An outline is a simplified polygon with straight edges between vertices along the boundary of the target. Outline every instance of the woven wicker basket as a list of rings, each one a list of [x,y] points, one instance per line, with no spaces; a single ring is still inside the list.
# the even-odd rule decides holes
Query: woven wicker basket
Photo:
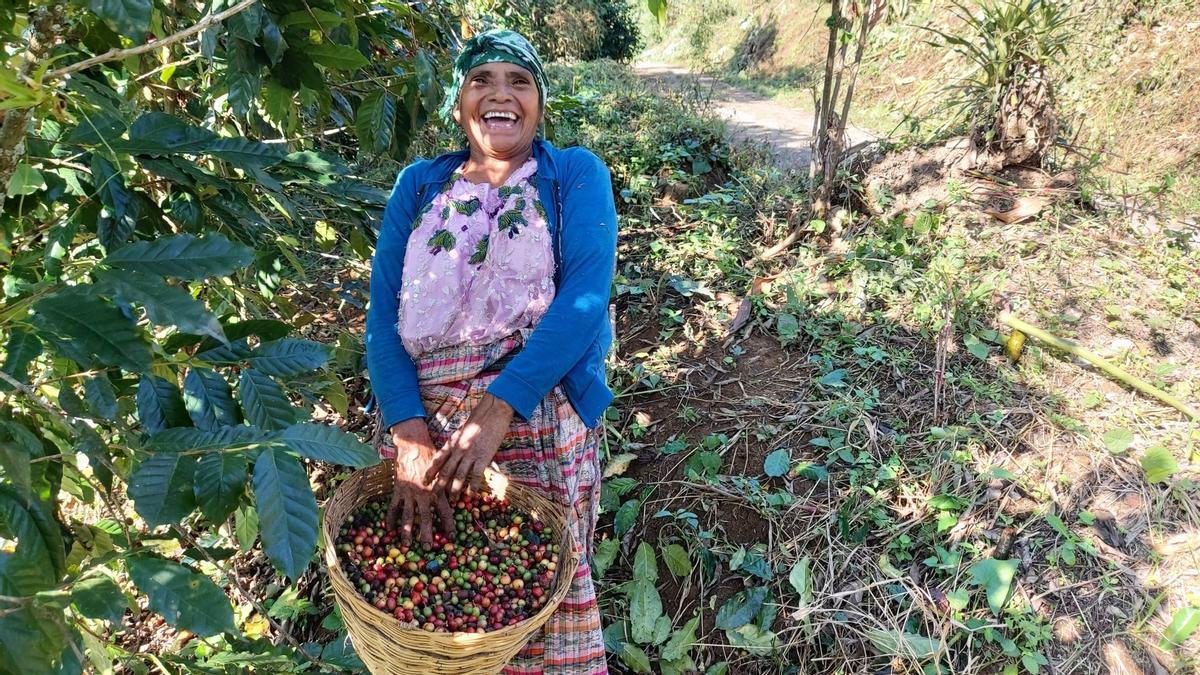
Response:
[[[560,533],[559,564],[549,600],[537,614],[520,623],[487,633],[433,633],[415,628],[368,603],[345,576],[335,546],[338,531],[348,516],[369,500],[391,492],[393,484],[393,463],[389,461],[357,471],[338,488],[326,504],[322,531],[326,565],[335,596],[356,652],[373,675],[497,674],[526,644],[534,632],[546,622],[565,598],[580,562],[566,518],[566,508],[524,486],[509,484],[505,493],[510,502]],[[489,484],[504,479],[497,474],[488,475]]]

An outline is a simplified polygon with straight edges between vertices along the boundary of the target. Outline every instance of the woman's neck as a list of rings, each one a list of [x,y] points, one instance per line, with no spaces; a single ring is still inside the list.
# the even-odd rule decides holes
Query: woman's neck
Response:
[[[469,157],[464,166],[463,175],[466,179],[476,183],[487,182],[493,187],[503,185],[508,178],[527,161],[532,154],[532,147],[511,157],[500,158],[487,156],[480,150],[472,148]]]

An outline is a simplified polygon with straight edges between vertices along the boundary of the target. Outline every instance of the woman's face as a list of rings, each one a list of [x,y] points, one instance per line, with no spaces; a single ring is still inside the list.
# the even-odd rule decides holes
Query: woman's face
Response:
[[[539,104],[539,93],[532,74],[521,66],[503,62],[479,65],[467,73],[457,107],[453,111],[455,120],[464,130],[472,147],[480,150],[488,157],[502,159],[518,157],[531,147],[541,121],[542,114]]]

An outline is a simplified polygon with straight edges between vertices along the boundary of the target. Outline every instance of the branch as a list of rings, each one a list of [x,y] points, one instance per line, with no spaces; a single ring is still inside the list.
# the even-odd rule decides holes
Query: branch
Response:
[[[239,3],[215,15],[211,14],[203,18],[191,27],[162,39],[125,49],[113,49],[63,68],[46,73],[45,79],[60,78],[86,69],[98,64],[144,54],[186,39],[220,22],[245,10],[259,0],[242,0]]]

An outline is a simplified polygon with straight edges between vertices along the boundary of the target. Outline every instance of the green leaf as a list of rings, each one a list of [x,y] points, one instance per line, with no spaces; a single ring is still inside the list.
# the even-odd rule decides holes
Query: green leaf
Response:
[[[375,448],[361,442],[352,434],[337,427],[313,423],[299,423],[271,436],[273,440],[277,440],[296,453],[309,458],[358,468],[377,465],[381,460]]]
[[[205,518],[210,522],[216,524],[224,523],[237,507],[244,492],[248,474],[248,459],[243,454],[232,452],[216,452],[205,456],[200,461],[196,469],[193,489],[195,498]]]
[[[641,501],[636,499],[630,499],[623,503],[618,510],[615,516],[614,523],[615,532],[618,537],[624,536],[635,524],[641,508]]]
[[[833,387],[840,387],[845,386],[845,382],[847,375],[846,369],[839,368],[834,370],[820,378],[818,381],[822,386]]]
[[[986,344],[980,341],[978,337],[972,334],[966,334],[964,337],[964,343],[971,354],[977,358],[985,360],[988,356],[989,350]]]
[[[196,427],[211,431],[223,426],[232,426],[240,423],[240,417],[238,408],[234,401],[231,389],[226,381],[217,373],[211,369],[192,367],[184,379],[183,396],[186,409]]]
[[[396,101],[384,90],[380,89],[365,96],[359,106],[356,116],[356,127],[360,148],[375,154],[385,154],[391,146],[396,115]]]
[[[105,373],[101,373],[83,380],[83,386],[86,400],[93,413],[98,417],[107,420],[112,420],[117,416],[118,405],[115,391],[111,382]]]
[[[789,574],[789,581],[792,587],[800,597],[800,607],[804,608],[810,605],[813,599],[812,592],[812,580],[810,570],[810,558],[805,556],[795,562]]]
[[[128,605],[126,597],[114,581],[107,576],[97,575],[82,580],[76,583],[71,591],[71,600],[82,615],[86,617],[108,621],[115,626],[119,625]]]
[[[934,656],[942,649],[939,642],[921,635],[897,630],[867,629],[866,636],[878,652],[889,656],[919,660],[925,660]]]
[[[1170,477],[1178,471],[1178,465],[1170,450],[1162,445],[1154,445],[1146,450],[1141,460],[1141,464],[1147,481],[1151,483],[1165,482]]]
[[[658,572],[656,556],[653,548],[648,542],[641,542],[637,549],[633,566],[633,579],[639,581],[646,581],[654,584],[658,579]]]
[[[28,368],[30,363],[42,353],[42,343],[34,333],[19,327],[14,327],[4,348],[5,357],[3,366],[0,370],[19,382],[25,383],[28,377]],[[0,381],[0,391],[8,391],[12,388],[7,381]]]
[[[1134,439],[1133,432],[1125,428],[1116,428],[1105,432],[1102,437],[1103,444],[1110,453],[1117,454],[1123,453],[1132,443]]]
[[[266,435],[258,429],[246,426],[238,425],[207,430],[193,427],[178,427],[165,430],[150,437],[147,444],[150,451],[158,453],[180,453],[199,450],[218,451],[237,446],[247,449],[264,443],[267,439]]]
[[[253,258],[253,250],[240,244],[233,243],[218,234],[209,234],[202,239],[189,234],[183,234],[146,241],[135,242],[107,256],[102,262],[109,267],[138,270],[146,273],[187,280],[200,280],[208,277],[227,275],[248,265]]]
[[[721,465],[721,457],[718,452],[710,450],[702,450],[693,453],[685,464],[685,475],[691,480],[709,479],[714,478],[719,472]]]
[[[29,596],[55,587],[65,567],[65,554],[60,530],[44,503],[26,491],[19,491],[10,485],[0,485],[0,537],[16,542],[15,550],[0,549],[0,595],[13,596]]]
[[[139,44],[144,41],[145,34],[149,31],[150,27],[152,4],[150,0],[88,0],[88,6],[93,12],[111,26],[115,31]]]
[[[292,27],[314,28],[324,31],[342,24],[348,20],[344,17],[328,10],[313,7],[303,10],[297,10],[283,16],[278,23],[281,29]]]
[[[768,656],[774,649],[777,636],[773,631],[763,629],[755,624],[747,624],[734,629],[726,631],[726,639],[732,647],[744,649],[752,655],[759,656]]]
[[[984,559],[973,564],[968,571],[973,583],[984,588],[987,596],[989,607],[994,615],[999,615],[1011,593],[1012,583],[1019,565],[1019,560],[1008,560]]]
[[[56,620],[62,621],[62,612],[34,606],[14,609],[0,617],[0,672],[24,675],[62,675],[56,666],[56,661],[61,657],[67,639]]]
[[[659,666],[661,675],[694,675],[700,671],[691,657],[685,657],[674,660],[669,660],[663,659],[659,662]]]
[[[239,387],[239,395],[245,419],[253,425],[265,431],[276,431],[285,429],[296,423],[303,413],[291,405],[282,387],[270,377],[254,369],[249,368],[242,370]]]
[[[959,611],[966,609],[970,602],[969,592],[965,589],[960,588],[950,592],[946,593],[947,602],[952,609]]]
[[[89,285],[71,287],[34,303],[35,314],[32,319],[42,337],[52,344],[60,354],[86,367],[105,365],[117,366],[127,371],[136,372],[149,371],[151,363],[150,347],[136,326],[121,311],[94,295],[95,289]]]
[[[277,65],[287,49],[288,45],[279,27],[274,21],[269,14],[264,12],[262,16],[262,22],[261,29],[262,41],[261,43],[267,53],[269,59],[272,66]]]
[[[699,617],[694,616],[681,628],[674,633],[662,650],[662,659],[672,661],[683,658],[687,655],[696,641],[696,632],[699,622]]]
[[[127,140],[117,139],[109,141],[110,146],[115,151],[136,155],[161,156],[185,153],[192,154],[203,152],[218,137],[213,132],[190,124],[183,120],[162,112],[153,111],[142,114],[130,127]]]
[[[652,673],[649,658],[641,648],[631,643],[623,643],[623,648],[619,655],[622,662],[632,671],[636,673]]]
[[[317,539],[317,505],[306,474],[298,460],[280,449],[270,448],[262,451],[255,464],[253,482],[263,547],[277,570],[294,580],[305,570],[314,553]]]
[[[662,615],[662,605],[659,593],[653,582],[643,579],[636,579],[627,585],[627,594],[629,605],[629,614],[631,625],[631,635],[635,642],[642,644],[650,644],[653,640],[655,632],[656,624]]]
[[[31,490],[31,463],[32,459],[43,455],[41,441],[33,433],[24,426],[14,421],[0,420],[0,468],[4,468],[4,474],[10,482],[18,488],[21,495]]]
[[[160,326],[176,326],[184,333],[211,337],[221,342],[226,341],[220,322],[204,305],[183,288],[167,284],[161,277],[129,270],[109,270],[102,274],[97,283],[100,292],[110,296],[120,303],[136,304],[145,308],[147,317],[151,323]]]
[[[7,196],[17,196],[30,195],[46,187],[45,179],[39,171],[24,161],[17,165],[9,179],[6,188]]]
[[[1170,624],[1166,629],[1160,644],[1160,648],[1167,650],[1175,649],[1183,645],[1200,626],[1200,608],[1192,606],[1193,607],[1182,607],[1176,611]]]
[[[258,515],[256,509],[249,505],[242,505],[235,512],[235,535],[242,553],[249,552],[253,547],[258,536],[259,524]]]
[[[431,57],[425,49],[419,49],[415,58],[415,77],[421,103],[425,110],[433,110],[437,108],[441,99],[441,88],[437,72]]]
[[[164,205],[164,213],[172,220],[181,227],[189,229],[200,229],[204,224],[204,215],[199,198],[189,190],[177,189],[170,194]]]
[[[100,241],[106,252],[113,252],[120,248],[134,231],[138,215],[136,202],[133,201],[131,193],[126,189],[121,173],[112,163],[99,154],[93,154],[91,164],[92,179],[97,191],[97,195],[104,208],[97,226],[97,230]]]
[[[108,447],[99,433],[87,426],[77,427],[78,435],[75,442],[75,449],[83,454],[88,458],[89,464],[97,481],[107,490],[111,492],[113,483],[113,476],[111,468],[110,453]]]
[[[225,44],[227,57],[224,79],[228,92],[227,101],[236,116],[245,117],[252,108],[262,87],[261,66],[256,57],[256,49],[254,45],[244,40],[232,39]]]
[[[727,675],[729,664],[725,661],[721,661],[710,666],[705,671],[705,675]]]
[[[163,616],[167,623],[179,629],[187,630],[201,636],[212,636],[225,631],[234,632],[236,628],[230,601],[221,588],[206,576],[180,564],[162,558],[150,556],[137,556],[128,560],[129,574],[135,585],[148,596],[150,609]]]
[[[665,23],[667,19],[667,0],[647,0],[647,6],[650,12],[655,18],[660,25]]]
[[[226,20],[226,25],[230,33],[241,40],[252,43],[257,40],[263,19],[265,15],[262,4],[257,2]]]
[[[682,546],[678,544],[670,544],[663,549],[663,556],[669,570],[675,577],[682,578],[686,577],[691,573],[692,565],[687,550]]]
[[[264,343],[256,348],[246,360],[253,366],[266,374],[281,377],[294,377],[322,367],[328,361],[329,351],[325,346],[313,341],[291,338]]]
[[[754,587],[739,592],[727,601],[718,611],[715,623],[717,628],[728,631],[736,629],[754,620],[762,608],[767,596],[767,589],[763,587]]]
[[[193,481],[196,464],[195,457],[169,453],[151,455],[139,465],[130,478],[128,492],[134,503],[136,511],[149,525],[154,526],[179,523],[196,507],[193,491]]]
[[[774,451],[767,456],[764,462],[764,473],[770,477],[777,477],[785,475],[788,471],[790,467],[791,457],[787,449],[780,448]]]
[[[239,137],[235,138],[222,138],[209,145],[207,152],[220,158],[240,168],[247,169],[253,168],[260,169],[272,166],[283,160],[286,155],[286,148],[281,144],[267,144]]]
[[[592,557],[591,568],[596,579],[602,578],[615,561],[617,555],[619,551],[619,543],[617,539],[613,538],[608,538],[600,541],[596,546]]]
[[[138,386],[137,399],[138,417],[144,430],[151,434],[156,434],[168,428],[187,425],[191,423],[182,395],[176,383],[148,374],[142,376]]]
[[[353,70],[364,67],[369,63],[368,59],[355,48],[328,42],[318,44],[307,44],[302,47],[304,53],[311,58],[313,62],[337,70]]]

